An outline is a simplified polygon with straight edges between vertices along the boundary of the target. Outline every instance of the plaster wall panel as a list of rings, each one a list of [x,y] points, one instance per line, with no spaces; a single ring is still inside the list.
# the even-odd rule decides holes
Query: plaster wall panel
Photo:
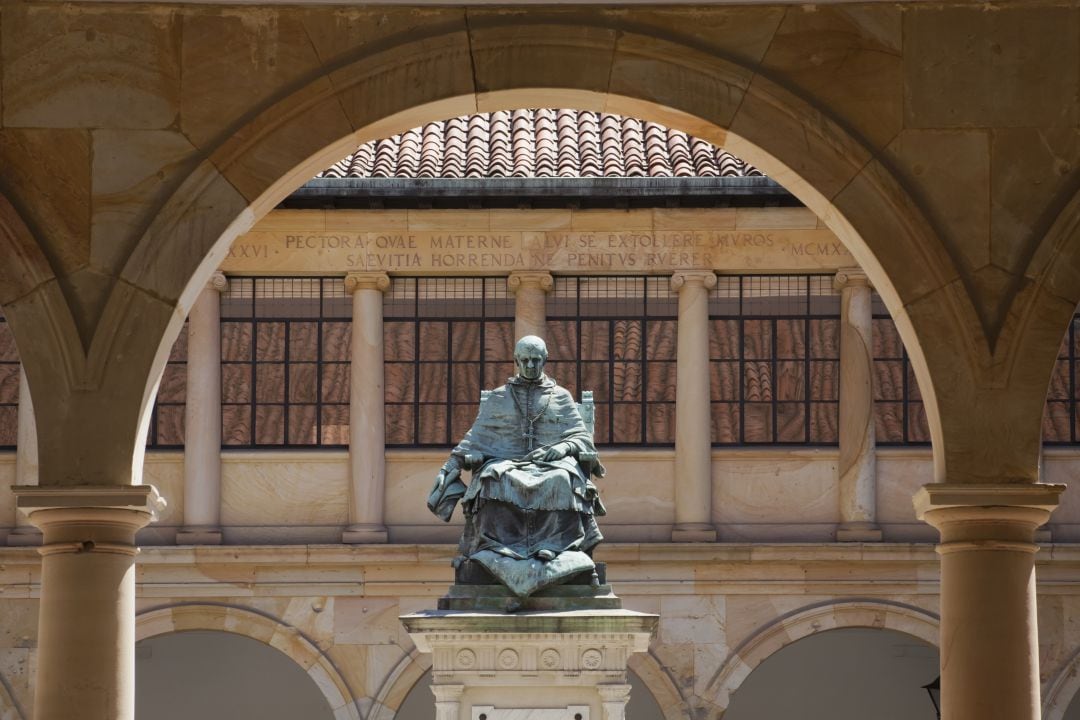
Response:
[[[275,458],[271,456],[243,458],[228,454],[223,457],[222,478],[222,524],[228,526],[340,526],[347,522],[347,494],[348,490],[347,463],[343,457],[317,455],[301,460],[295,456]]]
[[[181,452],[148,452],[145,458],[142,483],[154,486],[167,503],[166,507],[159,514],[158,520],[149,527],[153,529],[157,527],[178,527],[184,524],[184,479],[183,456]]]
[[[31,127],[78,127],[160,129],[173,125],[180,107],[180,17],[176,9],[161,7],[126,8],[123,12],[100,12],[94,8],[72,7],[59,14],[54,8],[29,5],[6,6],[2,32],[4,99],[4,125]]]
[[[723,525],[732,524],[783,523],[806,524],[837,523],[838,519],[837,455],[833,451],[801,451],[789,452],[766,451],[758,452],[713,453],[713,522]]]

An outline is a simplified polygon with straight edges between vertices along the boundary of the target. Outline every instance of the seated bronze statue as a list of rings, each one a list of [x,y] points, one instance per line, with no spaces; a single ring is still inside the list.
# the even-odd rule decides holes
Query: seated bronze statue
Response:
[[[602,539],[595,517],[606,513],[591,477],[604,475],[591,435],[571,394],[543,373],[548,353],[543,339],[529,335],[518,340],[514,353],[517,374],[504,385],[488,393],[480,406],[477,419],[442,467],[428,499],[428,509],[447,522],[460,499],[466,522],[460,545],[461,560],[477,562],[520,598],[595,567],[590,553]],[[462,469],[473,472],[467,487],[461,477]]]

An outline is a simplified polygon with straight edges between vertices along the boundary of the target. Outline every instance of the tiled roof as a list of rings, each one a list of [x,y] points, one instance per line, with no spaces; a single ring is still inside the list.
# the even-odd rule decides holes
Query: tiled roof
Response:
[[[523,109],[470,115],[424,125],[395,136],[361,145],[355,152],[316,176],[322,178],[501,178],[557,177],[566,178],[629,177],[735,177],[763,175],[760,171],[710,143],[659,124],[611,114],[565,109]]]

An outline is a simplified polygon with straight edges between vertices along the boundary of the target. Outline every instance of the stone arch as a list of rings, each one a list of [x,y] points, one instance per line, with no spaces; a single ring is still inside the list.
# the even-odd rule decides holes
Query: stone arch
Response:
[[[374,695],[371,707],[365,720],[393,720],[402,702],[416,684],[432,666],[430,655],[418,652],[415,648],[405,655],[390,672]]]
[[[727,707],[733,694],[757,666],[780,649],[812,634],[840,628],[878,628],[894,630],[914,637],[936,647],[938,643],[939,629],[939,616],[920,608],[903,603],[869,599],[852,598],[847,600],[829,601],[804,607],[781,616],[762,626],[733,649],[709,684],[704,697],[722,709]]]
[[[688,705],[670,675],[656,656],[651,651],[647,653],[635,653],[629,656],[628,666],[641,680],[652,695],[663,712],[665,720],[682,720],[692,716]]]
[[[136,615],[136,641],[170,633],[199,630],[229,632],[257,640],[283,653],[303,669],[320,690],[335,717],[360,720],[361,715],[353,692],[330,658],[300,630],[266,614],[239,605],[208,603],[181,603],[146,610]]]
[[[29,716],[21,705],[17,700],[7,678],[0,674],[0,720],[29,720]]]
[[[1078,649],[1069,658],[1058,672],[1046,685],[1044,690],[1042,711],[1044,720],[1063,720],[1070,705],[1080,690],[1080,649]]]
[[[947,476],[944,440],[932,367],[953,369],[959,353],[977,374],[975,358],[987,355],[974,308],[957,280],[956,266],[918,206],[872,149],[824,110],[746,66],[655,30],[621,25],[617,15],[556,13],[549,22],[507,13],[464,24],[439,27],[428,36],[374,43],[329,62],[296,90],[248,113],[250,120],[231,135],[199,150],[207,157],[164,205],[124,266],[123,284],[176,304],[181,318],[233,239],[306,179],[362,142],[424,122],[471,112],[553,103],[626,114],[666,123],[724,146],[776,178],[822,218],[865,268],[896,320],[924,396],[934,446],[935,474],[940,481]],[[174,321],[167,332],[158,327],[157,371],[179,326]],[[908,306],[930,302],[934,307],[933,320],[908,314]],[[933,347],[943,336],[954,339],[947,347]]]

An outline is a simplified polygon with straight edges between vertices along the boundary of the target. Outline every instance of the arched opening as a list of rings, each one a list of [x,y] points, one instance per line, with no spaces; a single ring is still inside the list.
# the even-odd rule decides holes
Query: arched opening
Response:
[[[757,718],[799,717],[803,720],[859,720],[870,717],[880,720],[935,720],[933,706],[923,686],[938,676],[938,650],[919,638],[894,630],[879,628],[841,628],[811,635],[784,646],[755,668],[732,696],[724,720],[753,720]]]
[[[136,645],[136,719],[141,720],[188,720],[193,717],[208,720],[228,720],[241,717],[259,718],[263,720],[331,720],[335,716],[320,689],[308,673],[282,652],[251,638],[222,631],[191,631],[161,635],[141,640]]]
[[[420,677],[406,696],[395,715],[395,720],[433,720],[435,716],[434,698],[431,691],[431,673],[429,669]],[[657,701],[642,679],[631,670],[627,674],[631,688],[630,700],[626,708],[626,720],[664,720],[664,714]]]

